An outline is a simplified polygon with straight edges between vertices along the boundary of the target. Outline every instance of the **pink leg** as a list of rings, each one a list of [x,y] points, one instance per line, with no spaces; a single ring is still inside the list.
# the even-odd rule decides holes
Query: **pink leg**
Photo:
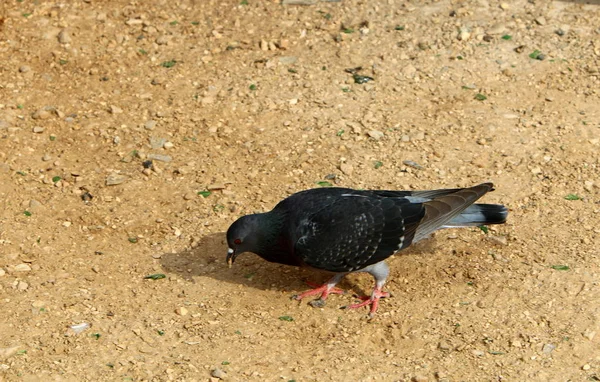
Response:
[[[369,315],[372,319],[373,318],[378,308],[379,300],[381,298],[391,297],[388,292],[383,292],[379,286],[376,286],[371,296],[367,296],[359,297],[363,302],[355,304],[350,305],[345,307],[347,309],[354,309],[359,308],[370,305],[371,307]]]
[[[320,285],[312,282],[307,281],[306,283],[310,286],[314,288],[314,289],[309,290],[298,295],[294,295],[293,298],[297,300],[302,300],[303,298],[315,295],[320,295],[320,299],[325,300],[329,294],[343,294],[346,292],[343,290],[332,286],[328,283]]]
[[[296,300],[301,300],[309,296],[314,296],[319,295],[319,298],[309,303],[312,307],[322,307],[325,305],[325,301],[330,294],[343,294],[346,292],[334,286],[340,281],[344,274],[337,274],[325,284],[321,285],[316,284],[311,282],[307,282],[308,285],[315,288],[291,297]]]

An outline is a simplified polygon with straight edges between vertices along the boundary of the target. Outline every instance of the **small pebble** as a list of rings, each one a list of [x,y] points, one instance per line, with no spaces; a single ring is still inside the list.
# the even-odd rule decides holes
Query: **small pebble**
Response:
[[[496,245],[502,246],[506,246],[508,244],[507,242],[507,238],[504,236],[500,236],[492,235],[494,236],[489,236],[488,235],[487,240]]]
[[[502,3],[501,2],[500,7],[502,10],[506,10],[510,9],[510,5],[507,3]]]
[[[157,122],[153,120],[149,120],[145,122],[144,127],[145,129],[149,130],[153,130],[155,127],[157,123]]]
[[[177,315],[184,316],[188,314],[188,310],[184,307],[179,307],[175,309],[175,312]]]
[[[124,111],[120,108],[114,105],[111,105],[109,109],[110,113],[113,114],[119,114],[123,112]]]
[[[584,184],[584,189],[589,192],[592,192],[593,190],[594,185],[594,181],[585,181]]]
[[[591,369],[591,366],[588,364],[586,364],[582,366],[582,370],[586,371]]]
[[[378,140],[384,137],[384,133],[380,131],[376,130],[371,130],[367,132],[368,136],[376,140]]]
[[[36,111],[32,114],[32,118],[36,120],[40,119],[41,120],[45,120],[50,118],[51,117],[51,113],[47,110],[43,108]]]
[[[114,173],[109,175],[108,175],[106,179],[106,185],[108,186],[121,184],[130,179],[126,176],[121,174]]]
[[[59,43],[63,44],[67,44],[71,43],[71,37],[68,31],[64,29],[60,31],[58,35],[58,39]]]
[[[35,126],[32,130],[33,132],[38,134],[43,133],[45,129],[43,127]]]
[[[175,145],[171,142],[168,141],[164,143],[163,147],[166,149],[172,149],[174,146]]]
[[[32,67],[25,65],[19,67],[19,72],[24,73],[26,73],[30,71]]]
[[[21,291],[24,291],[28,289],[29,285],[27,282],[23,281],[19,281],[17,285],[17,289]]]
[[[6,271],[2,268],[0,268],[0,277],[5,275],[6,273]]]
[[[403,163],[405,165],[409,167],[410,167],[421,170],[425,168],[416,162],[411,160],[404,160]]]
[[[215,378],[222,379],[223,379],[226,377],[227,373],[224,371],[218,368],[216,368],[211,371],[211,376]]]
[[[17,272],[28,272],[32,270],[30,266],[29,265],[25,263],[22,263],[15,266],[14,269]]]
[[[557,347],[553,344],[548,343],[543,346],[542,351],[544,354],[548,354],[552,353],[552,351]]]
[[[353,167],[351,164],[345,163],[341,163],[340,166],[340,170],[345,174],[349,176],[351,176],[353,172]]]
[[[172,161],[172,157],[168,155],[154,154],[149,154],[148,157],[148,159],[153,160],[165,162],[169,162]]]
[[[485,355],[485,353],[483,351],[479,350],[473,350],[472,353],[474,356],[481,357]]]
[[[545,25],[546,23],[546,19],[542,16],[541,16],[537,18],[536,17],[535,22],[539,25]]]
[[[166,139],[164,138],[152,137],[149,139],[152,150],[153,149],[158,149],[163,148],[165,143],[166,143]]]

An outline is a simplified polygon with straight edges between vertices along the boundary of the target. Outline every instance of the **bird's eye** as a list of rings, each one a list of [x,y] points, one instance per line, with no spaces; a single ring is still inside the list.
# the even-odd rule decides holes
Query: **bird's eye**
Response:
[[[242,240],[238,238],[239,239],[235,239],[234,242],[234,244],[239,245],[242,243]]]

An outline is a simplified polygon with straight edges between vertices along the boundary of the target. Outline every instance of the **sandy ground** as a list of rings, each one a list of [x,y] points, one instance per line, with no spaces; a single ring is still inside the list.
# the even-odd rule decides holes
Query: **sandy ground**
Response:
[[[263,0],[144,1],[98,0],[49,1],[7,0],[0,7],[0,380],[13,381],[418,381],[600,381],[600,230],[597,225],[600,208],[600,71],[599,4],[563,1],[453,1],[347,0],[302,6]],[[283,197],[326,181],[339,186],[380,189],[420,189],[467,186],[490,179],[497,188],[482,201],[505,204],[511,209],[508,223],[485,232],[478,229],[448,230],[390,259],[391,275],[387,288],[394,296],[382,301],[377,318],[368,322],[365,310],[345,311],[337,308],[355,301],[351,294],[333,296],[322,310],[289,299],[306,288],[304,280],[324,280],[324,275],[268,263],[251,254],[241,256],[231,270],[226,267],[224,232],[239,215],[271,209]],[[351,275],[340,285],[354,293],[368,292],[373,285],[369,275]],[[374,79],[358,84],[346,69],[357,68],[357,73]],[[165,274],[165,279],[145,279],[152,274]]]

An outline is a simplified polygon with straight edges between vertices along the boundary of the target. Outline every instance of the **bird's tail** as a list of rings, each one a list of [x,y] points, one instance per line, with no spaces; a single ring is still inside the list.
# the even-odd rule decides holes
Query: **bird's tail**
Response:
[[[477,226],[495,224],[502,224],[506,222],[508,210],[505,206],[497,204],[473,204],[466,209],[459,215],[455,217],[445,224],[442,228],[451,228],[462,227]]]

